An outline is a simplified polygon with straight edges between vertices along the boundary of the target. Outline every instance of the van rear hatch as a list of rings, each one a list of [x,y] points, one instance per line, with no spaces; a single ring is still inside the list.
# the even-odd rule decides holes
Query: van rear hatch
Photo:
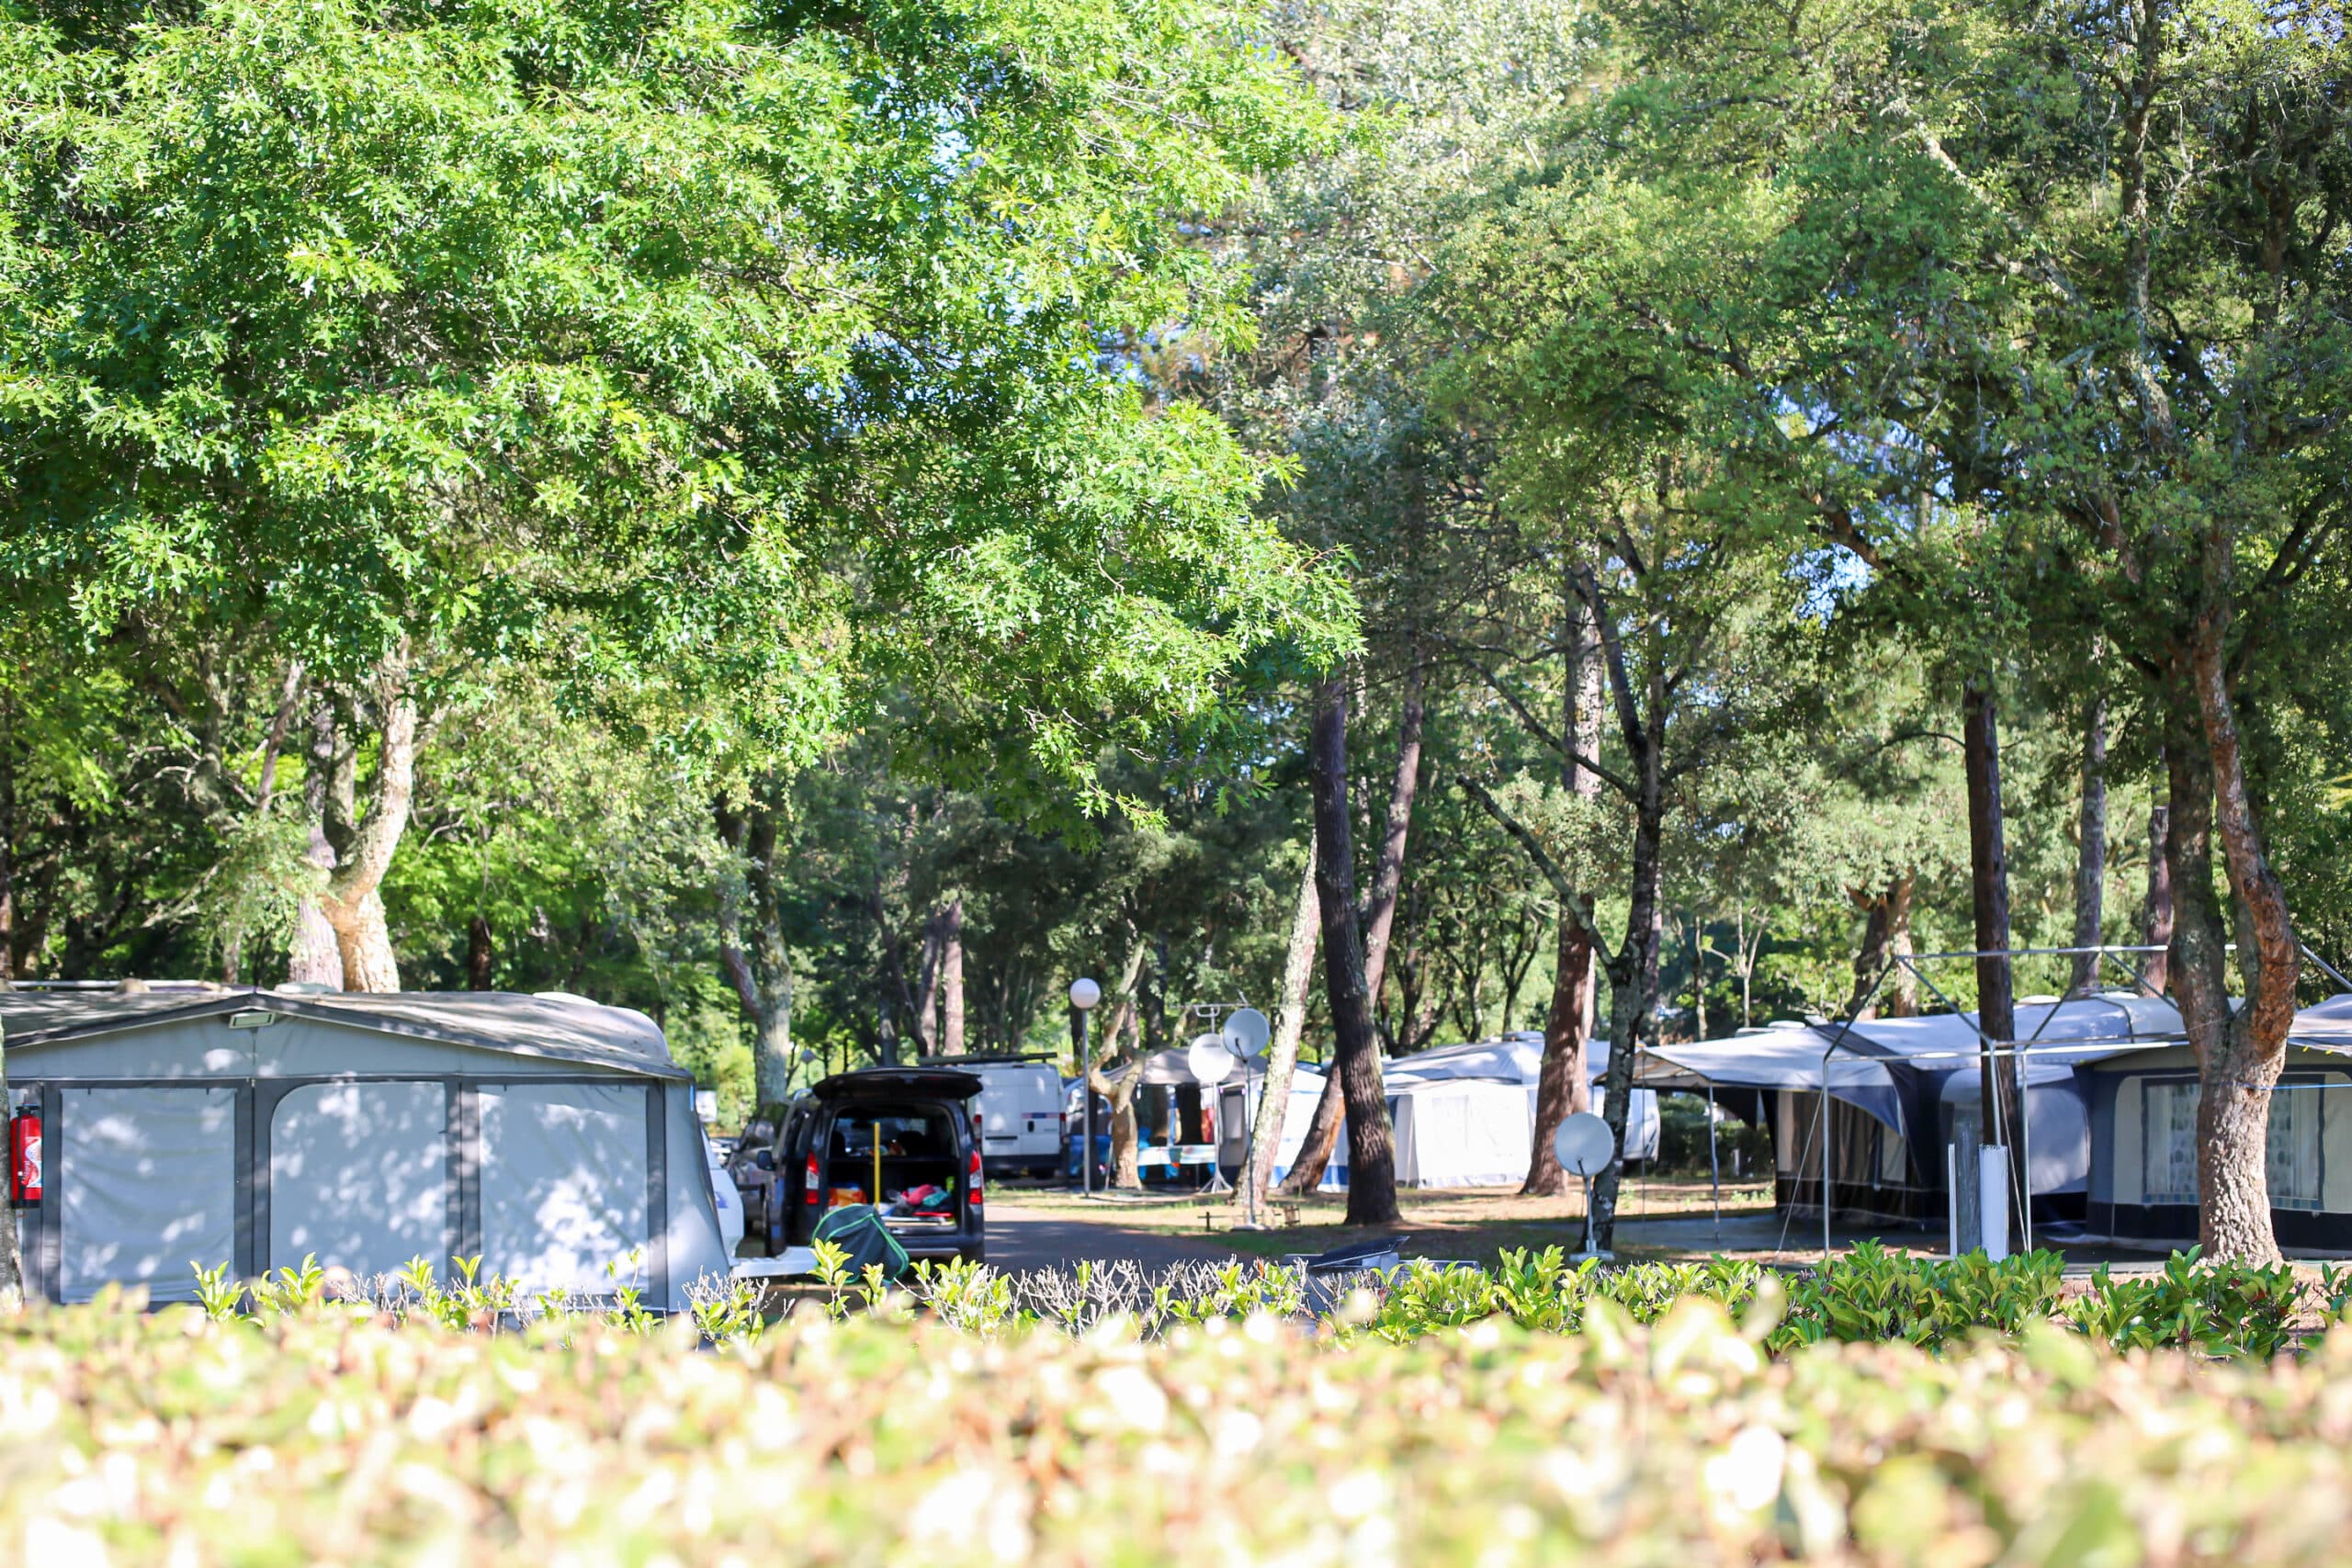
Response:
[[[822,1150],[812,1154],[812,1164],[821,1159],[820,1208],[828,1209],[853,1202],[874,1202],[889,1226],[898,1231],[956,1233],[978,1215],[972,1202],[977,1165],[966,1106],[983,1086],[973,1075],[947,1070],[883,1068],[838,1075],[819,1083],[811,1091],[831,1112],[824,1126]]]

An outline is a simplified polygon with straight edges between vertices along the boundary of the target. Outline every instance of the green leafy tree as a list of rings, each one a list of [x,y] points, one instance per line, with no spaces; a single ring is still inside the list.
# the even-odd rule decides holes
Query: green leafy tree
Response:
[[[1274,638],[1329,652],[1347,642],[1344,590],[1249,513],[1262,471],[1198,411],[1144,408],[1104,338],[1185,318],[1241,331],[1210,253],[1187,236],[1316,133],[1292,73],[1216,6],[886,7],[858,16],[692,2],[628,10],[560,3],[432,7],[220,0],[167,22],[111,6],[17,6],[0,48],[0,193],[7,212],[0,254],[0,581],[52,637],[88,648],[163,606],[197,626],[269,626],[277,659],[304,671],[320,893],[348,984],[397,985],[380,888],[408,825],[420,735],[504,664],[537,669],[569,705],[732,768],[806,765],[891,682],[961,681],[1001,702],[1014,749],[1083,792],[1095,744],[1203,710],[1240,658]]]

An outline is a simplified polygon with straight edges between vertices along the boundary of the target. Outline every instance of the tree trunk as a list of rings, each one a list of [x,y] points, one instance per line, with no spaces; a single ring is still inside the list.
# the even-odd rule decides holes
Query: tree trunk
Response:
[[[1559,1126],[1568,1114],[1589,1112],[1591,1102],[1587,1047],[1595,987],[1593,947],[1589,934],[1577,920],[1564,915],[1557,931],[1555,980],[1545,1028],[1544,1053],[1540,1070],[1529,1172],[1521,1190],[1526,1195],[1556,1196],[1566,1190],[1567,1179],[1552,1146]]]
[[[322,830],[334,853],[334,864],[318,905],[334,933],[346,991],[393,992],[400,989],[399,975],[379,889],[407,824],[413,793],[417,713],[408,689],[405,654],[395,654],[380,669],[368,704],[378,729],[379,749],[370,799],[364,816],[358,810],[356,787],[356,739],[344,731],[340,701],[322,702],[313,739],[314,760],[328,763]]]
[[[325,917],[317,892],[304,892],[298,899],[295,929],[291,939],[288,982],[344,988],[343,964],[334,929]],[[311,766],[304,781],[304,799],[309,826],[309,844],[304,860],[316,870],[322,887],[334,866],[335,855],[322,827],[327,806],[328,775],[332,768],[333,734],[330,727],[322,747],[320,733],[314,725]],[[321,720],[332,722],[322,708]]]
[[[1655,716],[1636,763],[1639,773],[1626,935],[1610,967],[1611,986],[1611,1053],[1604,1081],[1604,1113],[1616,1156],[1592,1186],[1592,1246],[1604,1252],[1611,1247],[1630,1111],[1636,1050],[1641,1041],[1656,1037],[1663,928],[1660,897],[1664,796],[1658,755],[1664,744]]]
[[[1984,1038],[2007,1046],[2016,1041],[2010,957],[2010,921],[1996,703],[1987,684],[1972,681],[1963,691],[1963,746],[1971,844],[1972,893],[1976,946],[1982,955],[1975,960],[1980,1026]],[[1980,1092],[1986,1117],[1984,1137],[2007,1145],[2011,1170],[2013,1231],[2021,1227],[2030,1196],[2025,1180],[2023,1140],[2018,1132],[2019,1101],[2016,1057],[1979,1051]]]
[[[1708,949],[1704,934],[1703,917],[1694,911],[1692,918],[1692,937],[1690,948],[1694,1041],[1704,1041],[1709,1037],[1706,1013],[1704,961]]]
[[[2102,945],[2108,829],[2107,773],[2108,711],[2104,694],[2091,701],[2086,717],[2083,750],[2078,856],[2075,885],[2074,945],[2080,949]],[[2074,959],[2070,993],[2078,996],[2093,994],[2102,987],[2104,966],[2099,953],[2078,953]]]
[[[1384,983],[1392,932],[1401,886],[1410,820],[1418,791],[1422,748],[1424,673],[1418,662],[1407,672],[1403,692],[1397,754],[1373,884],[1367,894],[1364,911],[1364,971],[1367,992],[1376,1005]]]
[[[494,945],[492,929],[485,916],[478,911],[469,920],[467,967],[469,989],[479,992],[493,990]]]
[[[963,1055],[966,1052],[966,1004],[964,981],[962,932],[965,908],[960,894],[952,899],[943,917],[941,948],[941,997],[940,1049],[947,1055]]]
[[[1917,874],[1906,872],[1891,885],[1888,895],[1889,909],[1888,953],[1892,957],[1906,961],[1915,954],[1911,919]],[[1918,976],[1906,964],[1898,964],[1887,982],[1885,1016],[1896,1019],[1919,1015]]]
[[[911,1023],[920,1054],[934,1054],[939,1035],[937,1023],[940,968],[943,952],[944,910],[934,910],[925,922]]]
[[[1555,888],[1564,900],[1556,939],[1555,987],[1546,1021],[1544,1054],[1540,1071],[1528,1175],[1522,1193],[1553,1197],[1566,1192],[1568,1183],[1553,1146],[1560,1123],[1568,1114],[1589,1112],[1591,1105],[1589,1043],[1596,1015],[1598,976],[1592,931],[1571,913],[1565,890]],[[1577,757],[1598,757],[1603,716],[1601,661],[1589,611],[1570,583],[1564,589],[1562,626],[1563,669],[1561,732],[1568,752],[1561,759],[1563,782],[1569,792],[1589,801],[1597,797],[1602,780]]]
[[[15,1213],[0,1205],[0,1312],[13,1313],[24,1306],[25,1288]],[[5,1024],[0,1024],[0,1120],[5,1120],[11,1107],[5,1067]],[[12,1140],[5,1156],[12,1160],[16,1157]],[[56,1132],[52,1129],[47,1134],[53,1139]],[[44,1160],[51,1159],[44,1149]]]
[[[2169,807],[2164,799],[2152,802],[2149,829],[2149,859],[2141,939],[2143,945],[2160,950],[2144,955],[2142,982],[2149,994],[2162,996],[2167,992],[2170,976],[2170,952],[2175,924],[2172,860],[2169,852]],[[2169,768],[2166,749],[2160,747],[2156,760],[2160,784],[2168,789]]]
[[[1342,1085],[1350,1158],[1350,1182],[1345,1223],[1351,1225],[1388,1225],[1398,1219],[1395,1183],[1394,1151],[1385,1107],[1355,903],[1346,753],[1347,691],[1344,675],[1335,671],[1319,691],[1309,758],[1317,840],[1317,875],[1327,998],[1335,1040],[1335,1076]]]
[[[14,981],[16,929],[13,876],[13,847],[16,826],[15,792],[15,755],[7,705],[0,702],[0,993]]]
[[[718,901],[719,954],[722,966],[754,1032],[752,1047],[755,1104],[771,1106],[787,1100],[796,1062],[791,1032],[795,978],[782,925],[777,873],[778,810],[756,798],[740,814],[722,799],[715,808],[719,836],[741,858],[741,890],[739,895],[731,879],[722,884]],[[747,933],[744,904],[752,916]]]
[[[1140,931],[1135,935],[1118,981],[1110,992],[1119,998],[1103,1030],[1087,1075],[1089,1092],[1105,1099],[1111,1118],[1107,1127],[1098,1121],[1095,1128],[1109,1133],[1112,1149],[1108,1185],[1114,1189],[1140,1190],[1139,1126],[1133,1107],[1140,1086],[1140,1060],[1151,1054],[1140,989],[1145,960],[1151,944]],[[1134,1066],[1117,1082],[1111,1077],[1129,1059]],[[1133,1050],[1122,1050],[1122,1036],[1129,1039]],[[1081,1157],[1091,1161],[1093,1150],[1087,1148]]]
[[[1319,914],[1316,878],[1317,858],[1312,834],[1286,953],[1281,1003],[1260,1093],[1258,1110],[1251,1127],[1242,1187],[1237,1187],[1232,1202],[1265,1201],[1282,1144],[1314,966]]]
[[[1867,913],[1864,934],[1853,965],[1854,988],[1843,1011],[1859,1021],[1878,1017],[1883,1010],[1888,1017],[1905,1017],[1917,1014],[1917,976],[1895,960],[1911,956],[1910,914],[1916,880],[1908,873],[1893,880],[1885,889],[1867,897],[1858,890],[1849,890],[1849,897]]]
[[[2238,919],[2237,959],[2245,1003],[2227,1021],[2227,1048],[2204,1076],[2200,1104],[2200,1238],[2212,1257],[2266,1263],[2278,1258],[2267,1186],[2267,1119],[2273,1090],[2283,1069],[2287,1037],[2293,1024],[2302,956],[2282,886],[2268,862],[2258,811],[2245,766],[2225,647],[2227,562],[2215,558],[2227,546],[2208,540],[2209,589],[2217,606],[2202,617],[2194,647],[2193,673],[2199,715],[2211,761],[2214,822],[2222,841],[2227,881]]]
[[[2170,796],[2166,842],[2176,917],[2170,954],[2173,987],[2200,1073],[2198,1142],[2200,1244],[2215,1256],[2263,1260],[2277,1256],[2267,1194],[2267,1087],[2276,1081],[2277,1069],[2252,1058],[2229,999],[2229,922],[2214,885],[2212,857],[2213,775],[2197,716],[2190,711],[2186,672],[2175,671],[2169,682],[2166,746]]]
[[[1401,888],[1409,824],[1418,789],[1424,716],[1422,672],[1418,663],[1408,674],[1400,724],[1398,750],[1380,852],[1364,912],[1367,932],[1364,968],[1367,995],[1375,1006],[1385,982],[1394,920]],[[1325,1085],[1300,1151],[1281,1190],[1287,1195],[1301,1196],[1318,1188],[1343,1125],[1344,1098],[1340,1074],[1327,1061]],[[1407,1015],[1400,1032],[1408,1042],[1415,1033],[1416,1019]]]

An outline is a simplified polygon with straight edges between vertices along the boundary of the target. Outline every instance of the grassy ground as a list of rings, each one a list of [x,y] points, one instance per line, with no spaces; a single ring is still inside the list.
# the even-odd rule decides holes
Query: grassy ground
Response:
[[[1238,1251],[1269,1258],[1321,1251],[1364,1236],[1342,1226],[1344,1194],[1320,1194],[1272,1205],[1261,1213],[1262,1230],[1238,1229],[1243,1217],[1224,1194],[1098,1194],[1091,1199],[1062,1190],[1026,1190],[1004,1195],[1023,1209],[1113,1227],[1206,1236]],[[1581,1188],[1561,1198],[1526,1198],[1510,1189],[1399,1192],[1400,1233],[1410,1237],[1415,1253],[1490,1265],[1504,1249],[1558,1246],[1572,1251],[1581,1244],[1584,1207]],[[1645,1219],[1710,1214],[1710,1186],[1703,1177],[1630,1180],[1620,1193],[1620,1221],[1630,1228]],[[1723,1212],[1727,1222],[1771,1214],[1770,1184],[1726,1185],[1723,1189]],[[1703,1255],[1712,1250],[1703,1229],[1691,1246],[1657,1245],[1629,1238],[1618,1250],[1628,1258]]]

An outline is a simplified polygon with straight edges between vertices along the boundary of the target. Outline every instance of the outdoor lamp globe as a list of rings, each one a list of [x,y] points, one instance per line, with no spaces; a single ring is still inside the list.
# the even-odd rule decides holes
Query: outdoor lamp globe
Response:
[[[1097,982],[1091,978],[1080,977],[1071,985],[1069,994],[1071,1004],[1081,1011],[1092,1009],[1100,1000],[1101,989]]]

